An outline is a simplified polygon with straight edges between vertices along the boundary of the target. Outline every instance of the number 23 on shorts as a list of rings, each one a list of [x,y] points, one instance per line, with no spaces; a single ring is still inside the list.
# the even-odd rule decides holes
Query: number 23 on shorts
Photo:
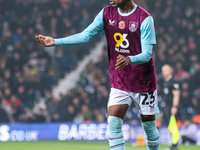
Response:
[[[141,99],[142,103],[140,104],[145,105],[150,105],[154,104],[155,100],[155,91],[153,91],[149,93],[141,93]]]

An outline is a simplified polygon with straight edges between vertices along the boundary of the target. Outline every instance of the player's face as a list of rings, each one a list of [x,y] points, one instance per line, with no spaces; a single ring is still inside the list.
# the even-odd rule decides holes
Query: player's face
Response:
[[[125,5],[128,1],[132,1],[130,0],[110,0],[110,4],[114,7],[119,7]]]

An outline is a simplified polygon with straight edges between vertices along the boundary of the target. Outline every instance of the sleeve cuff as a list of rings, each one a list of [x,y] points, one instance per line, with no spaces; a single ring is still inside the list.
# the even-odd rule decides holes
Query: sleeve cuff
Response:
[[[131,64],[134,64],[132,63],[136,62],[136,58],[133,56],[128,56],[131,60]]]
[[[55,43],[55,47],[56,46],[62,45],[61,40],[57,39],[54,39]]]

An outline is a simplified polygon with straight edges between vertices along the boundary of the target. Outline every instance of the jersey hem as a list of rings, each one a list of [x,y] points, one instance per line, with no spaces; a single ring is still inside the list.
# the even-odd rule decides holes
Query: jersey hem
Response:
[[[153,88],[150,90],[137,90],[123,89],[112,86],[111,88],[115,88],[116,89],[125,91],[129,92],[140,93],[149,93],[156,90],[157,88],[157,86]]]

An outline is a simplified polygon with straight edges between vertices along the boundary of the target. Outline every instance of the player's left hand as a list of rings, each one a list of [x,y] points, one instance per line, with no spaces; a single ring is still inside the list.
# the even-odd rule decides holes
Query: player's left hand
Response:
[[[115,64],[116,68],[117,69],[121,69],[125,67],[129,64],[131,63],[131,59],[128,57],[126,57],[122,55],[118,55],[117,57],[116,66]]]

